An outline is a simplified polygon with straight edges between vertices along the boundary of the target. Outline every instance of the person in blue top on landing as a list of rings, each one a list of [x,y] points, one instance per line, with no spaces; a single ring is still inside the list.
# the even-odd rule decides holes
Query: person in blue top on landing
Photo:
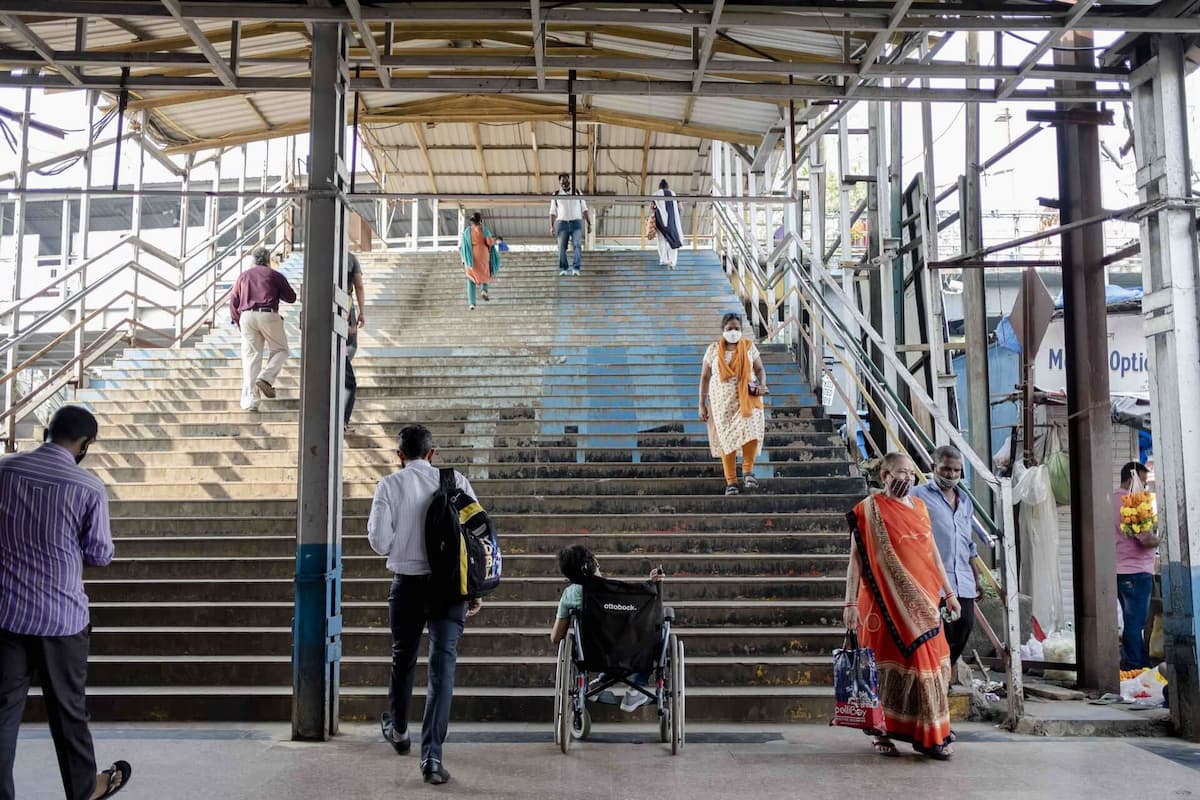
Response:
[[[964,651],[973,628],[975,603],[982,592],[981,578],[976,567],[977,550],[972,533],[973,523],[973,503],[960,486],[963,470],[962,454],[957,448],[947,445],[936,449],[933,455],[934,469],[931,480],[911,491],[911,495],[922,499],[928,511],[934,539],[949,582],[959,598],[961,613],[958,619],[946,622],[943,627],[950,650],[950,662],[952,667]]]
[[[557,558],[560,571],[570,582],[561,595],[554,626],[551,633],[551,642],[557,644],[565,638],[570,626],[571,611],[581,611],[583,606],[583,582],[592,577],[603,577],[597,560],[590,550],[582,545],[571,545],[559,551]],[[622,711],[630,712],[651,701],[650,697],[640,692],[626,691],[621,704]],[[666,576],[661,569],[657,568],[650,571],[649,580],[659,584]],[[630,681],[644,686],[649,680],[649,675],[637,674],[630,676]]]

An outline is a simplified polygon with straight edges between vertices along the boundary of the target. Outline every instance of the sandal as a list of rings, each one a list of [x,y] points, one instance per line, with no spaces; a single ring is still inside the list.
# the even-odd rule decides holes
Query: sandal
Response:
[[[936,745],[932,748],[925,748],[914,746],[914,750],[924,756],[939,761],[950,761],[954,754],[951,744]]]
[[[104,793],[98,796],[102,798],[114,795],[123,789],[128,783],[130,779],[132,771],[131,765],[127,762],[122,760],[117,760],[107,769],[104,770],[99,774],[108,776],[108,781]],[[115,787],[112,785],[113,779],[118,772],[120,776],[120,782]]]
[[[746,490],[758,490],[760,486],[759,482],[753,474],[748,474],[744,476],[744,485]]]
[[[724,493],[726,496],[730,496],[739,495],[741,491],[736,484],[730,484],[726,486]]]
[[[885,737],[881,738],[878,737],[874,740],[873,745],[877,753],[882,756],[891,758],[895,758],[901,756],[895,745],[891,740]]]

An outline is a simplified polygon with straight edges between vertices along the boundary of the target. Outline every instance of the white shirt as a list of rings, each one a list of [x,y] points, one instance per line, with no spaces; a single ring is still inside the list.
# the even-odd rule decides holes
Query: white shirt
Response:
[[[569,195],[560,188],[555,194],[555,198],[550,202],[550,215],[558,221],[569,221],[582,220],[583,216],[587,209],[586,202],[578,194],[576,189],[576,196]]]
[[[439,469],[424,460],[408,461],[403,469],[385,477],[379,482],[374,497],[368,522],[368,540],[374,552],[387,557],[387,568],[394,573],[405,575],[428,575],[431,571],[427,556],[424,533],[425,517],[440,481]],[[455,470],[456,485],[475,498],[472,487],[466,477]]]

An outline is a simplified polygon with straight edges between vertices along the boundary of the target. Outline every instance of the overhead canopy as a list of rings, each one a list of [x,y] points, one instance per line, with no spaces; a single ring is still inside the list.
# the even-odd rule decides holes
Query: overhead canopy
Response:
[[[0,85],[91,88],[106,92],[110,103],[126,88],[129,113],[145,114],[149,132],[171,155],[302,133],[308,129],[311,24],[342,21],[350,34],[348,87],[355,93],[362,140],[373,156],[378,183],[387,191],[472,194],[547,193],[559,171],[569,171],[568,95],[578,97],[578,185],[592,195],[647,193],[665,176],[680,193],[707,192],[707,140],[730,141],[761,171],[792,116],[800,126],[846,100],[925,99],[956,102],[1066,98],[1127,99],[1125,66],[1061,67],[1038,63],[1071,28],[1113,32],[1200,32],[1192,2],[913,2],[857,2],[729,3],[369,2],[358,0],[259,0],[252,2],[145,0],[0,0]],[[950,34],[965,30],[1019,32],[1036,46],[1014,43],[1006,64],[973,65],[939,54]],[[621,234],[637,231],[636,208],[609,212],[630,217]],[[1054,79],[1090,79],[1071,88]]]

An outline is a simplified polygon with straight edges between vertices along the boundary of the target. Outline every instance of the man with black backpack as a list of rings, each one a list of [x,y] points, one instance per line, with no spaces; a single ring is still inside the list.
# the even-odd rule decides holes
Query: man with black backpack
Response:
[[[403,469],[382,479],[376,490],[368,523],[368,539],[375,553],[387,556],[387,567],[395,574],[389,594],[389,619],[393,638],[388,710],[381,716],[382,733],[400,755],[408,752],[411,746],[407,722],[421,633],[428,624],[430,645],[429,680],[421,732],[421,769],[425,782],[440,786],[451,778],[442,763],[442,747],[447,731],[454,684],[458,642],[466,620],[483,606],[476,592],[462,591],[467,581],[458,566],[468,558],[448,557],[466,551],[462,529],[489,525],[466,477],[454,470],[439,470],[430,463],[436,452],[429,429],[415,424],[400,431],[398,453]]]

